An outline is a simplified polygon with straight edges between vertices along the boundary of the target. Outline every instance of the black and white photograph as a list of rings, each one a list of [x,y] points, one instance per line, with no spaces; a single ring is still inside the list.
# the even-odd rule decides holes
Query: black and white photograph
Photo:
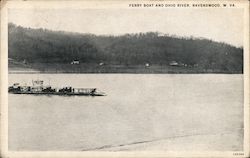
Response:
[[[0,55],[7,65],[1,66],[2,81],[7,81],[1,89],[5,97],[4,109],[5,113],[1,119],[5,118],[6,128],[6,151],[11,152],[71,152],[84,153],[88,152],[113,153],[130,153],[151,152],[172,153],[186,152],[191,153],[217,153],[230,152],[229,156],[236,156],[245,157],[249,156],[248,129],[249,117],[245,109],[249,109],[248,91],[249,63],[249,46],[245,44],[249,41],[249,23],[247,19],[249,11],[249,3],[245,1],[217,1],[213,2],[195,1],[110,1],[71,1],[67,3],[48,3],[41,1],[37,3],[26,1],[6,3],[5,22],[6,37],[1,40],[2,46],[6,43],[5,55]],[[6,73],[2,73],[5,66]]]

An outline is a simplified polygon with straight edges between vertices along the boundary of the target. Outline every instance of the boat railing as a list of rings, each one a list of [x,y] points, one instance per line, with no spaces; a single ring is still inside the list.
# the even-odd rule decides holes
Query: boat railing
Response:
[[[95,88],[74,88],[74,92],[79,93],[93,93],[95,90]]]
[[[81,94],[92,95],[105,94],[100,92],[95,88],[74,88],[70,86],[68,87],[64,87],[60,88],[48,86],[37,86],[42,84],[37,84],[30,86],[20,86],[20,85],[15,83],[14,85],[9,87],[9,92],[15,92],[34,93],[51,93],[55,92],[56,93],[75,94],[79,95]],[[32,83],[41,83],[43,82],[34,82]]]

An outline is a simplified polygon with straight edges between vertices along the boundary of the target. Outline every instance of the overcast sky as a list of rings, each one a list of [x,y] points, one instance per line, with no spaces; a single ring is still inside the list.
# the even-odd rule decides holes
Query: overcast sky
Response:
[[[163,33],[167,33],[172,35],[202,37],[231,44],[237,46],[243,46],[243,9],[175,9],[168,9],[164,8],[165,9],[102,9],[98,10],[94,9],[75,10],[63,9],[44,10],[30,9],[13,9],[9,10],[9,21],[21,26],[33,28],[46,28],[52,30],[58,30],[83,33],[91,33],[99,35],[102,34],[110,34],[115,35],[119,34],[155,31]]]

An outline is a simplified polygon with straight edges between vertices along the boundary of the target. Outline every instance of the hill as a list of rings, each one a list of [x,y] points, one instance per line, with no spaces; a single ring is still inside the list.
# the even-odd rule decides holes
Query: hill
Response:
[[[121,73],[125,72],[132,73],[217,73],[243,73],[243,49],[224,43],[215,42],[211,40],[200,38],[171,36],[154,32],[132,34],[128,34],[117,36],[99,36],[91,34],[84,34],[58,31],[54,31],[43,29],[36,29],[26,28],[10,23],[8,32],[9,38],[9,58],[19,62],[24,62],[31,68],[45,72],[116,72]],[[74,60],[80,63],[71,64]]]

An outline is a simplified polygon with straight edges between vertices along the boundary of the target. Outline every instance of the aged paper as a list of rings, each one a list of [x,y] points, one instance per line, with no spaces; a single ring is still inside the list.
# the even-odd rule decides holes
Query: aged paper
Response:
[[[1,138],[1,157],[249,157],[249,2],[244,0],[240,1],[164,1],[160,0],[124,1],[107,0],[101,1],[13,1],[1,1]]]

